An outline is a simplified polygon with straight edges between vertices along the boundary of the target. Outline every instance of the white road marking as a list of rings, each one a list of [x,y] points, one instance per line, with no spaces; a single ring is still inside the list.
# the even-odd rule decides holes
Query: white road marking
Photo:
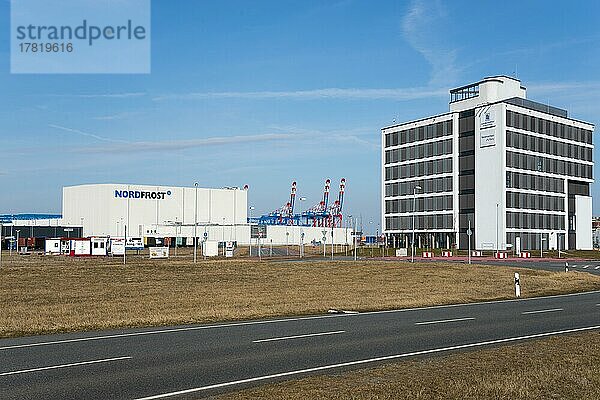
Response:
[[[573,265],[570,267],[575,268],[577,267],[577,265]]]
[[[48,370],[58,369],[78,366],[94,364],[122,360],[130,359],[133,357],[118,357],[114,358],[80,362],[60,365],[43,367],[22,370],[0,373],[0,376],[4,376],[20,374]]]
[[[597,266],[593,269],[597,270],[600,269],[600,266]]]
[[[423,307],[390,310],[366,312],[362,312],[358,314],[336,314],[313,316],[257,321],[251,321],[235,323],[227,323],[212,325],[197,326],[127,333],[87,337],[43,342],[38,342],[0,347],[0,350],[5,350],[71,343],[99,340],[103,340],[119,338],[174,333],[210,329],[257,325],[310,320],[330,318],[342,318],[359,317],[369,315],[406,312],[437,309],[453,308],[457,307],[504,303],[518,302],[539,300],[551,298],[567,297],[594,294],[599,294],[600,290],[594,291],[537,297],[468,303]]]
[[[419,322],[415,323],[415,325],[425,325],[443,323],[456,322],[460,321],[475,320],[475,318],[469,317],[464,317],[466,318],[461,318],[442,320]]]
[[[522,315],[532,314],[545,313],[550,312],[554,312],[563,311],[563,309],[561,308],[555,308],[555,309],[537,310],[533,311],[523,312]]]
[[[345,331],[334,331],[330,332],[326,332],[310,334],[297,335],[284,337],[273,338],[257,340],[253,341],[253,343],[258,343],[276,341],[292,339],[303,338],[318,336],[332,335],[337,334],[345,333]]]
[[[589,267],[590,267],[590,265],[586,265],[581,268],[586,269]]]
[[[328,365],[305,369],[291,371],[275,374],[256,377],[206,386],[194,388],[135,399],[138,400],[153,400],[171,397],[214,389],[233,386],[248,383],[267,380],[275,378],[285,377],[344,367],[403,358],[420,355],[438,353],[442,352],[468,348],[479,347],[489,345],[550,336],[584,331],[600,329],[600,325],[595,326],[543,333],[524,336],[501,339],[447,347],[386,356]]]

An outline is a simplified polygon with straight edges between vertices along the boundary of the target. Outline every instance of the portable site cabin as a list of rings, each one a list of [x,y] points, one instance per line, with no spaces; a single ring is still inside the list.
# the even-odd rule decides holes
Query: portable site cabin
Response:
[[[51,238],[53,239],[46,239],[45,242],[45,254],[49,254],[53,255],[57,254],[61,254],[61,239]]]
[[[91,255],[94,256],[106,256],[108,253],[108,247],[109,239],[106,237],[92,237],[90,238],[91,246]]]
[[[79,239],[70,239],[70,256],[87,256],[91,255],[91,243],[90,239],[84,238]]]

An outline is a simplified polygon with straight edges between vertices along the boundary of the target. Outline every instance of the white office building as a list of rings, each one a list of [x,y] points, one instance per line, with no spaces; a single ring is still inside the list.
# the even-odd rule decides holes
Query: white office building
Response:
[[[568,249],[592,249],[592,200],[589,187],[593,182],[593,125],[569,117],[566,110],[526,99],[526,90],[517,79],[504,76],[486,78],[479,82],[451,90],[449,112],[435,116],[382,128],[382,226],[390,244],[399,247],[409,246],[414,228],[416,247],[468,249],[470,239],[472,250],[499,250]]]

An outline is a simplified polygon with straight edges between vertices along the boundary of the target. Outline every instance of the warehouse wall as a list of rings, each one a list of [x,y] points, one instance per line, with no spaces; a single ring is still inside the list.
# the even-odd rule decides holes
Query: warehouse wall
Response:
[[[85,236],[98,235],[122,236],[126,224],[129,236],[151,236],[158,235],[175,222],[193,226],[197,193],[198,224],[240,225],[247,223],[247,191],[238,189],[224,189],[190,188],[155,186],[108,184],[98,185],[83,185],[63,188],[63,223],[69,225],[83,225]]]

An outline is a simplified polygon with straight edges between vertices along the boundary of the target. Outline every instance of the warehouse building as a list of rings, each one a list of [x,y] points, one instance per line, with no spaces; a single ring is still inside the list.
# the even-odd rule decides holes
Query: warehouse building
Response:
[[[592,200],[589,187],[593,182],[593,124],[570,118],[566,110],[526,99],[526,90],[517,79],[504,76],[486,78],[479,82],[451,90],[449,112],[426,118],[382,128],[382,225],[391,245],[409,246],[414,228],[416,247],[456,247],[462,249],[470,248],[481,250],[491,250],[576,249],[592,249]]]
[[[195,230],[197,239],[224,242],[234,242],[241,246],[257,242],[260,236],[261,243],[279,245],[321,242],[325,235],[327,244],[331,243],[332,237],[335,244],[352,244],[351,232],[347,229],[338,228],[328,229],[324,236],[324,228],[300,226],[251,225],[248,221],[248,189],[224,188],[220,189],[193,187],[178,187],[114,184],[91,184],[63,188],[62,222],[66,225],[83,226],[83,236],[139,237],[145,239],[147,245],[151,245],[156,238],[173,238],[180,245],[193,245]]]

